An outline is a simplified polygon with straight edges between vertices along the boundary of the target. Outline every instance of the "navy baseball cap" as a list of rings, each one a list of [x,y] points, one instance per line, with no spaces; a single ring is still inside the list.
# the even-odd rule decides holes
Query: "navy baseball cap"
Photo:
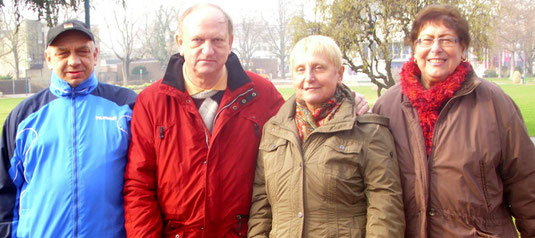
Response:
[[[93,41],[95,41],[94,37],[88,26],[84,23],[78,20],[69,20],[56,26],[50,29],[47,34],[47,47],[60,35],[65,32],[70,31],[78,31],[85,34],[86,35]]]

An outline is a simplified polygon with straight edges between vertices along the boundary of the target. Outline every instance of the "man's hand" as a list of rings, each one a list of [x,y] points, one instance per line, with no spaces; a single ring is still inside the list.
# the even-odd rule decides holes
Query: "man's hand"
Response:
[[[362,115],[368,112],[369,112],[370,108],[368,103],[364,96],[352,90],[353,94],[354,94],[356,109],[356,114],[357,116]]]

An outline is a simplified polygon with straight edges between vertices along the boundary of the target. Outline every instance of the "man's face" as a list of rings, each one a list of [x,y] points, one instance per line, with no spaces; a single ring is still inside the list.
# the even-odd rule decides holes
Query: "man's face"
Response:
[[[49,47],[45,51],[45,58],[49,67],[62,79],[71,85],[71,87],[75,87],[88,78],[92,73],[97,60],[98,49],[94,47],[94,42],[89,37],[82,33],[77,31],[68,31],[58,36]]]
[[[215,84],[223,72],[223,68],[231,51],[231,47],[233,38],[229,33],[227,20],[222,12],[213,8],[201,8],[192,12],[184,19],[181,31],[183,35],[177,35],[176,40],[181,54],[185,59],[186,71],[189,77],[194,83],[199,84],[198,79],[208,80],[209,84]]]

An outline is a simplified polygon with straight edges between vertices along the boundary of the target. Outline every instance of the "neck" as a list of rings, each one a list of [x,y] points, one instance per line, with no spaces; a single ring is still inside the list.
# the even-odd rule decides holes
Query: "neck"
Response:
[[[205,75],[198,75],[192,72],[188,69],[186,69],[187,76],[190,81],[197,87],[199,87],[203,89],[209,89],[214,87],[222,76],[224,71],[222,69],[217,72],[211,74]]]
[[[438,83],[443,81],[447,79],[445,78],[441,80],[437,80],[433,79],[425,78],[422,76],[421,81],[422,86],[426,89],[428,89],[432,87]]]
[[[317,109],[322,105],[314,105],[306,103],[305,104],[307,108],[310,112],[314,113],[316,109]]]

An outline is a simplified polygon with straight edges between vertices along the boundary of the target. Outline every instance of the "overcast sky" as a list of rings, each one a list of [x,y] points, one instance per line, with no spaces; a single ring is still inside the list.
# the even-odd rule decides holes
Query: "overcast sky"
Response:
[[[254,17],[258,19],[265,19],[271,22],[276,17],[278,0],[203,0],[199,1],[183,0],[126,0],[127,4],[127,8],[126,13],[128,17],[135,19],[139,24],[140,29],[146,20],[150,21],[161,6],[183,11],[193,3],[208,2],[216,4],[222,7],[230,16],[236,25],[243,16]],[[124,10],[120,4],[116,3],[116,0],[90,0],[91,8],[91,25],[98,27],[100,40],[107,43],[112,42],[111,38],[118,37],[118,31],[110,30],[117,26],[114,21],[114,15],[118,15],[117,18],[122,19],[119,15],[126,14]],[[76,12],[70,10],[62,11],[58,16],[60,22],[69,19],[76,18],[85,21],[83,1]],[[293,0],[285,2],[294,5],[305,5],[304,14],[312,14],[314,0]],[[23,15],[24,19],[37,20],[36,14],[26,10]],[[6,8],[10,8],[12,0],[4,0]],[[109,46],[101,45],[101,52],[110,50]],[[295,11],[296,7],[292,7],[289,11]]]

